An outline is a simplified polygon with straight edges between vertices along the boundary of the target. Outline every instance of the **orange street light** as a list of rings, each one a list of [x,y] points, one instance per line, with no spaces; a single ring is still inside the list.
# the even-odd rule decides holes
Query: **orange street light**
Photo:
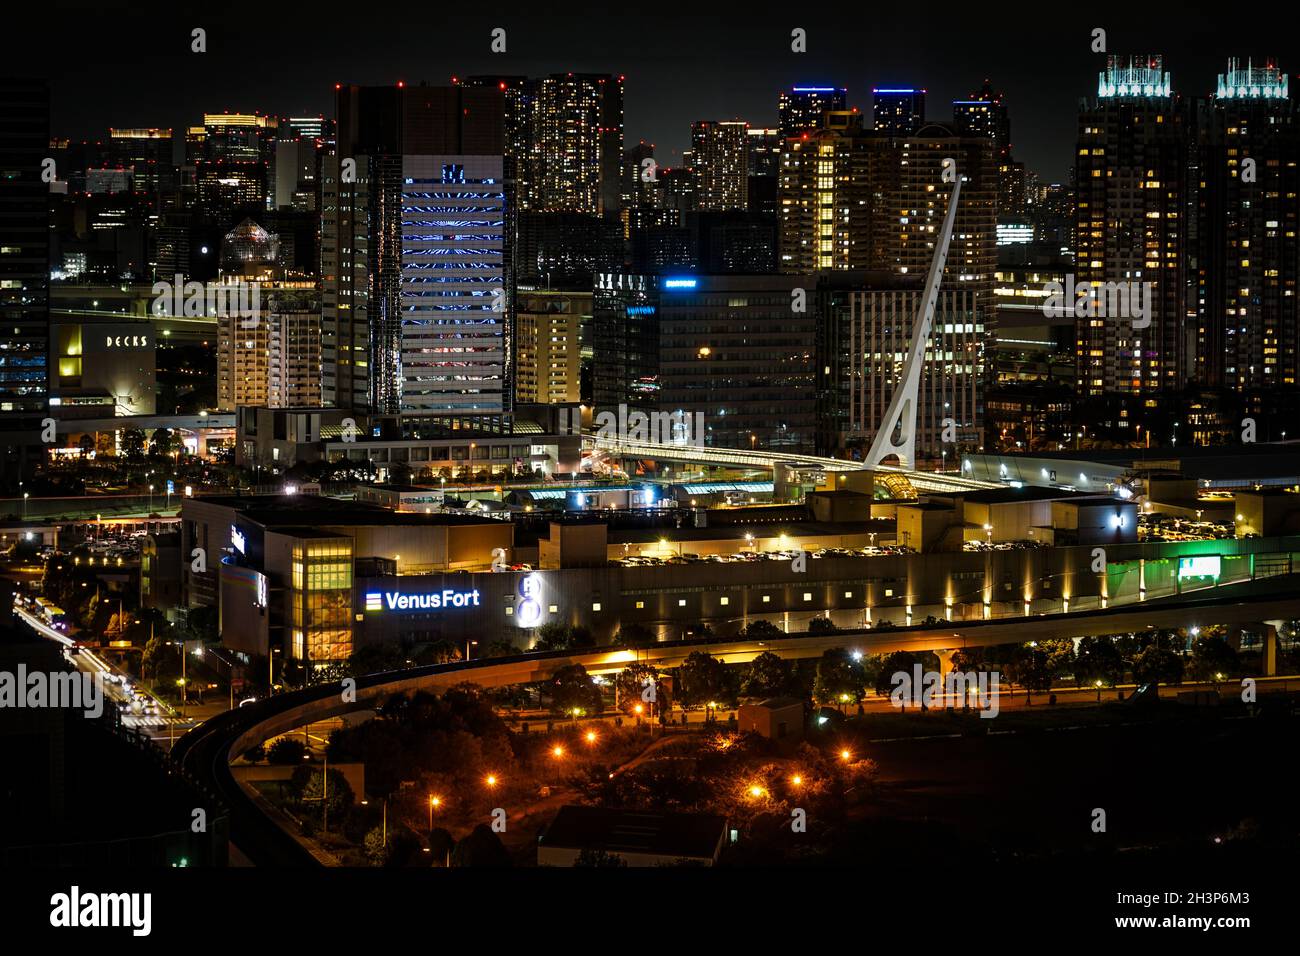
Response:
[[[556,745],[552,750],[552,755],[557,758],[563,757],[564,753],[564,749],[561,745]]]
[[[594,744],[597,739],[597,734],[593,731],[588,731],[585,736],[585,738],[588,744]]]
[[[841,759],[846,762],[850,760],[852,755],[850,750],[846,749],[842,749],[840,753]]]
[[[495,787],[498,781],[496,776],[489,774],[485,779],[485,783],[490,787]]]
[[[803,779],[801,775],[796,774],[791,777],[791,784],[797,787],[803,785]]]

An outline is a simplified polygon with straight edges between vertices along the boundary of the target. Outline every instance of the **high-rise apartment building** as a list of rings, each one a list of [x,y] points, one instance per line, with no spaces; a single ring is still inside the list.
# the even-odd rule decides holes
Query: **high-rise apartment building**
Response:
[[[871,221],[877,205],[872,199],[872,140],[864,133],[861,115],[844,111],[823,114],[822,127],[787,139],[781,161],[777,199],[780,227],[779,268],[784,273],[815,273],[830,269],[871,268]]]
[[[262,282],[259,291],[260,307],[254,317],[230,313],[217,316],[217,409],[232,412],[239,406],[282,408],[316,407],[320,405],[320,325],[319,294],[313,282]]]
[[[822,114],[829,111],[847,111],[847,92],[846,88],[828,87],[797,86],[780,93],[778,105],[780,136],[785,139],[822,127]]]
[[[1232,59],[1218,79],[1214,96],[1197,102],[1196,130],[1198,171],[1193,272],[1196,337],[1191,371],[1198,384],[1240,391],[1296,386],[1300,321],[1297,285],[1300,253],[1300,121],[1285,72],[1270,62],[1260,66]]]
[[[583,328],[591,319],[592,293],[583,291],[555,291],[534,289],[517,291],[516,303],[517,369],[515,399],[517,404],[562,404],[579,402],[581,398],[581,341]]]
[[[1075,173],[1075,280],[1095,291],[1096,306],[1080,302],[1076,314],[1076,383],[1081,397],[1109,392],[1155,392],[1181,388],[1188,378],[1188,357],[1196,346],[1195,308],[1188,298],[1189,231],[1194,188],[1191,138],[1186,110],[1172,91],[1170,76],[1160,56],[1126,57],[1110,55],[1098,83],[1097,98],[1079,112]],[[1065,305],[1074,309],[1073,293]]]
[[[721,121],[703,120],[692,124],[692,154],[697,183],[697,209],[720,211],[748,208],[748,124],[742,121]]]
[[[620,176],[623,160],[623,77],[615,74],[554,74],[534,81],[530,104],[530,179],[525,209],[547,212],[574,212],[602,215],[617,213],[620,201]]]
[[[908,88],[873,88],[873,127],[875,131],[887,136],[907,136],[918,130],[925,122],[925,90]]]

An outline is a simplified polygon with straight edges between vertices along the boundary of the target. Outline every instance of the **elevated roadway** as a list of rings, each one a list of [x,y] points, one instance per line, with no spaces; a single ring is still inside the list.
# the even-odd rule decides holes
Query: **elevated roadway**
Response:
[[[339,683],[290,692],[220,714],[186,734],[175,746],[173,757],[190,774],[209,787],[230,810],[232,844],[255,865],[312,866],[319,863],[300,843],[273,822],[234,778],[230,761],[259,743],[307,724],[357,710],[372,709],[392,695],[418,691],[440,692],[466,680],[488,688],[544,680],[566,665],[581,664],[592,674],[613,674],[638,661],[665,669],[679,666],[692,651],[704,650],[728,663],[745,663],[767,650],[789,658],[814,658],[833,648],[851,648],[870,654],[962,648],[1163,628],[1242,624],[1300,618],[1300,575],[1284,575],[1215,589],[1208,597],[1179,596],[1100,610],[973,622],[952,622],[936,627],[791,635],[761,639],[694,640],[637,647],[530,653],[370,675],[357,680],[355,700],[344,701]]]

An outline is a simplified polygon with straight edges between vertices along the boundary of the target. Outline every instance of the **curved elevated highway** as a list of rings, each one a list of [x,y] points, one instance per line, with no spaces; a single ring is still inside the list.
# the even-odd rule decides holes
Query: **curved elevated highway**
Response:
[[[545,679],[565,664],[582,664],[593,674],[616,673],[637,660],[667,669],[679,665],[693,650],[705,650],[728,663],[745,663],[766,650],[791,658],[819,657],[826,650],[847,646],[873,655],[900,650],[939,650],[1160,628],[1239,624],[1300,618],[1300,574],[1290,574],[1218,588],[1207,598],[1175,597],[1085,612],[970,622],[952,622],[940,627],[795,635],[758,640],[732,638],[655,644],[646,647],[534,653],[376,674],[358,679],[355,702],[343,702],[338,684],[322,685],[273,697],[221,714],[186,734],[172,752],[183,768],[215,792],[230,810],[231,841],[254,864],[273,866],[313,866],[319,863],[306,849],[268,817],[232,775],[229,761],[254,745],[308,723],[375,706],[391,695],[417,690],[440,691],[466,680],[490,688]]]

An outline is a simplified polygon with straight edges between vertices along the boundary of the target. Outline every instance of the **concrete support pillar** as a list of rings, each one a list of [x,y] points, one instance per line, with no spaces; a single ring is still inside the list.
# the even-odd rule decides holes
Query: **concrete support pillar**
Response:
[[[1262,658],[1263,672],[1264,676],[1277,676],[1278,635],[1282,621],[1267,621],[1262,624],[1262,635],[1263,639]]]

